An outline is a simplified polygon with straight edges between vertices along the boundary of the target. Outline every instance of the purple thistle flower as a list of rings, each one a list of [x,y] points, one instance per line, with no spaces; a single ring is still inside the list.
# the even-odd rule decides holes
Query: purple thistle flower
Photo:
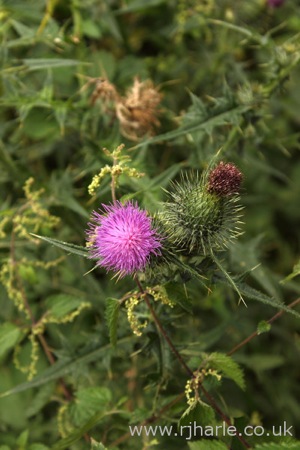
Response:
[[[95,211],[92,214],[92,219],[95,223],[89,223],[89,228],[87,232],[88,239],[87,240],[90,251],[90,257],[93,259],[98,259],[97,265],[104,267],[108,270],[112,270],[118,273],[121,277],[135,272],[144,269],[149,259],[151,253],[155,255],[159,255],[162,246],[160,237],[152,226],[151,220],[146,211],[139,208],[136,202],[128,202],[124,205],[118,201],[112,205],[103,205],[104,212],[101,214]]]

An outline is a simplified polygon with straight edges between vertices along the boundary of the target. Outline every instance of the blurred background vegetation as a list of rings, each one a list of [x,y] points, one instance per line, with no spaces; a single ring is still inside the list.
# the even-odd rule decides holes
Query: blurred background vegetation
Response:
[[[128,277],[117,283],[101,269],[88,273],[94,264],[35,239],[31,232],[83,246],[90,212],[111,201],[110,180],[107,176],[92,197],[87,191],[92,179],[111,160],[102,148],[114,149],[123,142],[130,166],[145,174],[142,178],[120,175],[117,198],[133,198],[152,213],[158,210],[171,180],[178,178],[180,170],[203,170],[220,148],[222,160],[234,162],[243,173],[244,233],[223,258],[227,270],[234,274],[247,272],[247,283],[267,297],[288,304],[299,297],[300,209],[300,115],[300,6],[298,0],[287,0],[276,9],[263,0],[239,1],[223,0],[2,0],[0,10],[1,25],[0,224],[0,362],[0,450],[90,449],[89,437],[111,448],[206,449],[177,438],[127,438],[128,423],[137,424],[157,414],[159,424],[175,424],[187,407],[184,391],[187,379],[151,321],[140,338],[133,334],[123,307],[119,313],[116,348],[111,345],[105,315],[110,299],[120,299],[135,286]],[[154,307],[187,362],[196,368],[205,352],[228,352],[260,326],[266,332],[251,341],[232,356],[245,371],[245,392],[228,379],[217,387],[212,379],[208,388],[227,415],[239,423],[263,425],[267,429],[287,423],[299,438],[300,354],[299,318],[285,312],[269,329],[264,324],[278,310],[250,299],[244,308],[231,288],[221,284],[213,277],[210,294],[194,280],[185,285],[169,285],[168,296],[178,303],[173,309],[159,302]],[[231,442],[231,449],[243,448],[239,442]],[[262,438],[251,441],[251,445],[262,443]]]

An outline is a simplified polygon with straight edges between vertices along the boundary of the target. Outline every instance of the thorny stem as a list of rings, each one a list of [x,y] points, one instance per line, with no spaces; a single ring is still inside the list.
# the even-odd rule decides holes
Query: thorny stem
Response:
[[[135,280],[140,291],[142,293],[148,308],[156,324],[164,338],[168,344],[170,348],[175,355],[181,365],[185,370],[190,377],[194,378],[195,376],[193,372],[187,365],[178,351],[169,337],[167,333],[161,323],[155,311],[152,306],[148,294],[144,290],[137,276],[135,276]],[[204,387],[200,383],[200,388],[212,407],[216,412],[223,420],[227,425],[231,425],[230,419],[224,414]],[[243,438],[237,431],[235,437],[247,448],[252,448]]]
[[[161,417],[163,413],[167,411],[173,406],[180,402],[184,398],[185,394],[181,393],[174,399],[170,402],[166,404],[163,408],[156,413],[153,414],[149,417],[140,423],[140,426],[144,426],[148,424],[153,423]],[[231,350],[226,353],[229,357],[253,339],[259,335],[256,331],[250,335],[240,343],[232,348]],[[114,447],[130,438],[131,434],[128,432],[113,442],[107,447]],[[277,313],[268,320],[267,323],[271,324],[285,313],[286,311],[282,310]],[[300,297],[289,304],[287,308],[292,308],[300,303]],[[203,387],[201,387],[204,394]]]
[[[155,311],[152,306],[147,293],[144,290],[137,276],[135,276],[135,280],[141,293],[142,293],[148,308],[156,324],[164,338],[168,344],[170,348],[175,355],[181,365],[188,374],[189,376],[194,378],[194,376],[193,372],[187,365],[169,337],[162,325]]]
[[[255,331],[245,339],[234,347],[228,352],[227,353],[228,356],[230,356],[238,350],[249,342],[254,338],[259,335],[259,331]],[[272,323],[284,314],[285,310],[281,310],[266,322],[270,325]],[[288,308],[292,308],[296,306],[296,305],[300,303],[300,297],[292,302],[288,305]]]

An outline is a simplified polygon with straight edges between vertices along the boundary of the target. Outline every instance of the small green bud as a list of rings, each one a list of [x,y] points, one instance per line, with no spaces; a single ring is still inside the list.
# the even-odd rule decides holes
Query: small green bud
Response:
[[[168,240],[175,249],[186,255],[205,255],[210,254],[212,250],[223,250],[234,238],[240,234],[239,221],[241,208],[238,203],[239,199],[238,193],[242,179],[242,173],[231,163],[226,164],[222,162],[212,170],[208,170],[200,177],[198,173],[182,177],[181,182],[173,184],[173,191],[169,193],[170,201],[165,203],[160,216]]]

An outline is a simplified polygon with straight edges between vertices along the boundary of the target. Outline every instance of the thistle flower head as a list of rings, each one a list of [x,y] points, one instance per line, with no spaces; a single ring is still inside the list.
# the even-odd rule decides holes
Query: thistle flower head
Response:
[[[210,172],[208,176],[208,187],[207,189],[209,193],[214,193],[219,196],[229,196],[235,194],[239,192],[242,179],[242,174],[233,163],[228,163],[220,162],[217,167]]]
[[[214,250],[218,251],[226,248],[233,239],[240,234],[239,223],[240,214],[239,197],[238,193],[243,176],[233,164],[218,163],[220,164],[212,170],[205,171],[201,176],[196,173],[182,177],[181,181],[173,184],[173,191],[169,193],[169,201],[164,204],[160,217],[164,227],[165,234],[173,247],[186,255],[208,255]]]
[[[141,210],[135,202],[127,202],[124,206],[120,201],[112,205],[103,205],[104,212],[100,213],[93,211],[92,218],[93,223],[89,223],[89,228],[87,231],[87,243],[90,250],[90,258],[98,260],[97,265],[116,272],[121,276],[134,273],[145,268],[151,254],[159,255],[161,246],[161,238],[152,226],[151,219],[144,210]]]

